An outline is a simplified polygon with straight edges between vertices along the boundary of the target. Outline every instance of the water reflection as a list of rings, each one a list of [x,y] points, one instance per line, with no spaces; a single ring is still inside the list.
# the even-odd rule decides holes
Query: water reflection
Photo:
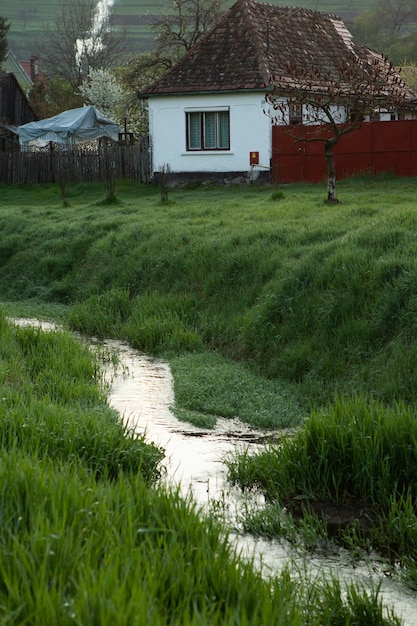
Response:
[[[144,355],[139,354],[122,342],[106,342],[106,346],[117,351],[121,364],[116,374],[110,367],[107,374],[111,387],[109,402],[121,415],[130,428],[147,434],[147,439],[162,447],[166,452],[165,466],[169,480],[178,485],[184,494],[192,493],[197,502],[203,505],[215,500],[225,498],[225,493],[234,491],[227,486],[226,471],[223,461],[226,455],[240,446],[245,447],[259,445],[258,440],[265,437],[265,433],[251,430],[248,426],[237,420],[218,419],[215,430],[202,429],[176,419],[170,409],[174,402],[173,385],[171,373],[168,364]]]

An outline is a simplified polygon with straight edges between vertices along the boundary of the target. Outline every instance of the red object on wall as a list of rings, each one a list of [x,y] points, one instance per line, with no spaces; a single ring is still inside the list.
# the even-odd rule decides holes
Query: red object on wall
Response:
[[[259,163],[259,152],[257,151],[251,151],[250,154],[250,165],[258,165]]]
[[[362,124],[360,128],[341,138],[334,150],[334,156],[337,178],[341,179],[361,173],[376,174],[386,172],[392,172],[399,176],[417,176],[417,120],[402,120],[398,121],[376,121]],[[321,182],[327,180],[327,173],[323,141],[296,141],[288,135],[288,128],[283,126],[274,126],[273,130],[272,147],[272,183],[301,182]],[[308,127],[298,126],[298,132],[308,134]],[[323,126],[323,137],[329,131]],[[295,129],[291,126],[292,135]]]

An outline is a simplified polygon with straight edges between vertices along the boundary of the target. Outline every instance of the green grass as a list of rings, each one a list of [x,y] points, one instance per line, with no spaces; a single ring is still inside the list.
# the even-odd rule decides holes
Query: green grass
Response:
[[[416,585],[416,544],[415,493],[407,488],[416,484],[414,432],[416,389],[416,317],[417,297],[415,179],[373,178],[360,177],[339,183],[340,206],[331,207],[323,203],[324,191],[321,185],[287,185],[279,202],[271,202],[271,188],[171,190],[169,205],[160,203],[159,189],[121,182],[117,188],[119,204],[109,207],[96,205],[105,191],[98,185],[72,185],[69,189],[70,207],[62,207],[56,186],[3,188],[0,215],[0,297],[18,315],[20,308],[46,315],[58,311],[64,324],[91,336],[123,338],[142,351],[166,356],[172,364],[176,395],[176,415],[203,426],[214,426],[217,416],[242,418],[259,428],[273,428],[297,424],[312,411],[310,419],[288,454],[268,450],[258,461],[243,464],[238,478],[244,485],[258,484],[263,470],[268,482],[261,485],[272,499],[292,496],[343,503],[347,495],[378,505],[378,524],[364,535],[354,528],[342,538],[346,545],[379,546],[403,563],[411,584]],[[252,527],[272,532],[299,532],[273,508],[252,521]],[[313,518],[304,525],[311,544],[320,530]],[[59,379],[41,383],[59,390]],[[358,413],[364,418],[355,425]],[[312,441],[305,443],[306,431]]]
[[[336,581],[320,580],[311,589],[307,581],[293,580],[288,570],[268,582],[236,553],[227,539],[227,531],[212,517],[203,515],[192,502],[154,483],[162,453],[139,437],[125,431],[116,415],[108,409],[97,357],[84,343],[63,331],[44,332],[36,328],[15,326],[0,314],[0,621],[11,625],[86,624],[144,626],[189,626],[278,625],[303,626],[307,615],[311,626],[357,625],[398,626],[400,621],[383,607],[377,590],[366,591],[352,584],[345,595]]]
[[[104,192],[99,185],[74,185],[69,187],[70,208],[61,207],[58,187],[3,188],[0,215],[0,298],[4,301],[23,301],[68,308],[68,324],[83,333],[123,338],[140,350],[165,356],[214,350],[230,361],[243,362],[254,374],[284,382],[302,405],[301,413],[331,400],[334,394],[364,393],[387,403],[402,401],[413,404],[417,395],[415,324],[417,306],[415,249],[416,245],[415,179],[362,178],[339,182],[340,205],[331,208],[323,202],[324,190],[320,185],[290,185],[285,187],[285,198],[271,203],[271,189],[254,187],[242,189],[172,190],[170,205],[160,204],[158,189],[125,183],[118,185],[119,205],[96,207]]]
[[[296,400],[296,391],[279,381],[268,380],[251,372],[242,364],[234,364],[218,354],[201,352],[190,355],[184,355],[171,359],[171,369],[174,380],[175,405],[173,409],[178,418],[202,425],[213,426],[217,417],[233,418],[238,417],[243,421],[250,423],[253,428],[276,429],[292,426],[299,420],[300,408]]]
[[[304,525],[311,528],[310,510],[322,510],[326,522],[326,506],[313,507],[315,503],[340,505],[341,516],[345,505],[356,512],[358,521],[360,510],[365,511],[367,518],[366,527],[356,524],[338,534],[338,539],[352,546],[372,547],[391,559],[404,565],[411,585],[416,586],[417,538],[417,519],[415,508],[417,497],[417,418],[415,410],[403,405],[387,408],[380,404],[358,397],[336,400],[324,410],[313,412],[299,431],[283,439],[279,446],[272,445],[257,454],[239,454],[228,461],[231,480],[245,489],[257,487],[265,493],[268,503],[264,511],[249,512],[244,523],[253,532],[272,536],[284,534],[294,539],[298,532],[284,514],[283,505],[293,510],[295,503],[303,503],[305,514]],[[323,534],[325,523],[320,526],[316,539]]]
[[[85,465],[96,478],[114,479],[122,472],[129,474],[141,473],[143,480],[152,481],[159,475],[158,465],[163,457],[163,452],[145,442],[144,437],[128,432],[115,412],[108,407],[106,400],[106,389],[101,379],[101,368],[98,358],[94,359],[89,348],[62,331],[44,333],[39,328],[11,326],[2,315],[0,322],[1,341],[0,352],[0,446],[6,450],[15,450],[17,446],[20,451],[40,460],[46,456],[59,463],[70,458]]]

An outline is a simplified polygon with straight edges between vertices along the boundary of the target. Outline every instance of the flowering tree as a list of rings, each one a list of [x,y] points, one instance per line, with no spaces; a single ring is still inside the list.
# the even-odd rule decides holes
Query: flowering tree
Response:
[[[408,89],[391,63],[381,56],[368,50],[366,58],[353,55],[347,59],[342,59],[329,70],[325,70],[315,67],[299,67],[292,65],[287,67],[286,72],[272,78],[267,91],[266,99],[272,106],[271,122],[275,124],[289,124],[291,107],[298,107],[301,114],[298,119],[300,126],[287,126],[287,131],[296,142],[309,141],[323,141],[327,170],[327,201],[337,203],[336,190],[336,172],[333,154],[334,148],[343,136],[356,130],[365,119],[381,111],[394,112],[405,107],[412,102],[416,103],[417,97]]]
[[[122,87],[117,77],[110,70],[102,69],[91,69],[79,88],[80,95],[84,98],[85,102],[97,107],[104,115],[117,122],[123,128],[126,122],[130,131],[137,135],[141,134],[143,130],[143,123],[141,114],[138,108],[138,99],[137,97],[132,100],[132,94]]]
[[[123,96],[123,90],[112,73],[108,70],[102,69],[90,69],[89,73],[80,86],[79,91],[80,95],[84,97],[87,103],[95,106],[105,115],[112,118],[119,123],[122,110]]]

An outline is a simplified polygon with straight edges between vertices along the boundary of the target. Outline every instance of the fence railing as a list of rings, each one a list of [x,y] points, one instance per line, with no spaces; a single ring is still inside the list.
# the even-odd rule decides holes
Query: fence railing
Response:
[[[7,184],[26,183],[75,182],[89,182],[102,181],[110,175],[116,179],[132,179],[141,182],[148,182],[150,173],[149,141],[147,137],[143,137],[138,143],[124,145],[119,143],[102,142],[93,147],[76,147],[72,149],[60,149],[53,145],[41,151],[0,152],[0,182]]]
[[[341,138],[334,150],[334,157],[338,180],[362,173],[374,174],[391,172],[399,176],[417,176],[417,119],[412,120],[388,121],[375,121],[364,123],[355,131]],[[327,173],[323,141],[303,141],[303,136],[313,135],[317,139],[319,132],[324,139],[329,134],[328,127],[310,127],[306,126],[292,127],[275,126],[273,130],[272,149],[272,179],[274,183],[282,183],[303,181],[310,182],[326,181]],[[298,134],[298,142],[293,138]]]

